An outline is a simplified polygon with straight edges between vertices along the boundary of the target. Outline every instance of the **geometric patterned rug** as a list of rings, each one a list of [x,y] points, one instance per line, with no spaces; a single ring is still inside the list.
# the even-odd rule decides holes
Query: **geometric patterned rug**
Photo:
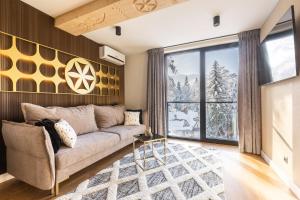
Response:
[[[218,158],[217,151],[212,149],[206,149],[202,147],[185,146],[180,144],[168,143],[167,148],[167,161],[166,165],[161,165],[158,161],[153,158],[148,158],[146,162],[146,170],[144,171],[135,164],[132,152],[121,159],[115,162],[108,168],[102,170],[93,177],[85,181],[78,185],[74,192],[65,195],[56,199],[61,200],[137,200],[183,200],[187,199],[196,200],[221,200],[225,199],[223,179],[222,178],[222,166],[221,162]],[[164,155],[164,149],[162,143],[155,143],[154,154],[162,159]],[[143,158],[143,146],[135,150],[135,154],[136,158]],[[146,158],[153,154],[150,146],[146,146]]]

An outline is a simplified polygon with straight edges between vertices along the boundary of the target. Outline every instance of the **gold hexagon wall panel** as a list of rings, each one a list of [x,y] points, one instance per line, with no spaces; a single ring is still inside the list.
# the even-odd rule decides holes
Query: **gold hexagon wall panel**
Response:
[[[12,41],[9,47],[3,48],[5,41],[0,41],[0,91],[13,92],[49,93],[62,94],[73,94],[105,96],[117,96],[120,94],[119,75],[119,68],[105,65],[86,59],[49,47],[21,38],[0,31],[0,35],[8,36]],[[30,44],[30,48],[34,47],[35,51],[34,54],[26,55],[16,44],[21,42],[25,42]],[[54,52],[54,59],[46,59],[42,55],[46,48],[53,52]],[[20,88],[20,84],[16,84],[21,81],[30,83],[34,83],[35,87],[28,85],[24,85]],[[64,56],[70,57],[68,60],[60,58]],[[51,89],[52,90],[47,90],[47,83]],[[103,82],[104,79],[113,81]],[[33,66],[31,70],[27,66]],[[105,91],[112,91],[111,93],[103,92]],[[28,69],[29,71],[23,71]]]

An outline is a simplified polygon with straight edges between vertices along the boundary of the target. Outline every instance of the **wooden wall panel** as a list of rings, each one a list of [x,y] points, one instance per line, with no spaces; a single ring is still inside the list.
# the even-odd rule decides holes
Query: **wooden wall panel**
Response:
[[[97,62],[99,62],[111,66],[113,65],[99,59],[99,47],[102,44],[98,44],[82,36],[73,36],[54,27],[54,19],[47,15],[18,0],[0,0],[0,30],[7,33],[60,50]],[[47,94],[25,93],[0,92],[0,120],[23,121],[20,105],[21,102],[29,102],[45,106],[51,106],[55,105],[60,106],[74,106],[88,104],[96,104],[100,105],[107,104],[120,104],[124,103],[124,71],[123,67],[119,67],[120,71],[120,96],[97,96],[87,95],[83,96],[79,95],[59,94]],[[2,135],[0,137],[0,173],[6,172],[6,165],[5,148]],[[4,38],[0,38],[0,46],[2,47],[9,46],[9,41]],[[3,68],[6,63],[5,59],[1,58],[0,61],[0,68]],[[11,87],[7,83],[4,87]],[[28,54],[32,49],[28,48]],[[47,57],[51,57],[51,55],[46,55]]]

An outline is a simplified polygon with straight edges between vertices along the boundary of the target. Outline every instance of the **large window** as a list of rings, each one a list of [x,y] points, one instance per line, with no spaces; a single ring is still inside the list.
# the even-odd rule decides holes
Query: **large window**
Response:
[[[172,137],[193,139],[196,140],[206,140],[226,142],[231,141],[235,142],[238,140],[237,131],[237,96],[238,58],[238,43],[222,45],[188,51],[166,54],[166,64],[168,68],[168,95],[167,99],[168,119],[168,135]]]
[[[200,68],[199,70],[200,62],[200,55],[199,51],[191,51],[187,52],[172,54],[166,56],[166,60],[168,68],[168,94],[167,99],[168,103],[167,107],[168,111],[168,134],[172,136],[185,138],[200,139]]]

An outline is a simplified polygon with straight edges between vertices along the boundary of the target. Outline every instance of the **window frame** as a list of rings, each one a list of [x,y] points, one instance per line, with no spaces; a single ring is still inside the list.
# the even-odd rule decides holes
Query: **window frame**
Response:
[[[198,48],[195,49],[185,50],[174,52],[164,54],[165,58],[169,55],[174,55],[182,53],[193,52],[199,52],[200,56],[200,64],[199,68],[200,78],[199,82],[200,86],[200,98],[198,102],[196,101],[168,101],[168,97],[167,99],[166,104],[166,110],[167,134],[168,138],[181,139],[195,141],[207,142],[221,144],[235,145],[236,146],[238,145],[238,141],[213,138],[207,138],[206,135],[206,104],[209,103],[238,103],[234,101],[232,102],[207,102],[206,99],[206,81],[205,52],[216,50],[239,47],[239,42],[235,42],[231,43],[223,44],[211,46]],[[199,103],[200,105],[200,138],[198,139],[191,138],[187,138],[172,136],[169,135],[169,104],[173,104],[171,103]],[[165,67],[166,65],[167,59],[165,59]],[[166,72],[168,68],[166,67]],[[167,77],[168,75],[168,71],[167,73]]]

